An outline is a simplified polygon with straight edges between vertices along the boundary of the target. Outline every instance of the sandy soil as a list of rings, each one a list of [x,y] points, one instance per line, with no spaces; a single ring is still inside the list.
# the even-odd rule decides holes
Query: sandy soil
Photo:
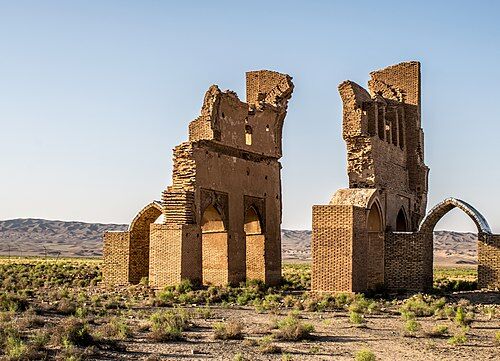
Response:
[[[378,360],[499,360],[500,348],[494,344],[494,333],[500,330],[500,319],[488,320],[483,315],[477,318],[468,334],[468,340],[466,344],[459,346],[448,345],[448,338],[432,338],[425,336],[424,332],[430,330],[437,324],[450,326],[450,332],[454,329],[453,322],[446,320],[435,320],[431,318],[419,318],[422,324],[422,332],[416,337],[404,337],[403,322],[399,315],[384,313],[379,315],[367,316],[368,322],[366,327],[357,327],[350,324],[346,312],[333,312],[309,313],[303,312],[303,321],[313,324],[315,328],[314,339],[300,342],[274,342],[295,360],[353,360],[355,353],[362,348],[367,348],[374,352]],[[262,354],[259,350],[259,346],[253,345],[247,340],[257,340],[264,335],[272,333],[273,320],[284,315],[260,314],[251,308],[228,309],[218,308],[214,310],[214,318],[207,320],[198,319],[194,321],[194,327],[186,333],[186,341],[163,343],[152,343],[144,334],[122,343],[125,352],[103,352],[98,359],[102,360],[111,358],[144,360],[155,354],[159,359],[182,360],[232,360],[235,354],[240,353],[248,360],[282,360],[282,354]],[[244,323],[245,340],[223,341],[213,340],[212,323],[223,320],[239,320]]]

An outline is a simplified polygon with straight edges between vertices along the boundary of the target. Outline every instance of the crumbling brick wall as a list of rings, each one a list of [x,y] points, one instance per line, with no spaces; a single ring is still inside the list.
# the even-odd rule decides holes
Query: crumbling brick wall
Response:
[[[281,181],[282,129],[293,87],[290,75],[264,70],[247,73],[247,102],[241,101],[233,91],[222,91],[215,85],[211,86],[205,94],[200,116],[189,124],[189,140],[174,148],[174,159],[172,184],[165,189],[162,196],[164,224],[151,224],[153,220],[145,219],[143,226],[130,233],[137,234],[129,244],[130,266],[128,278],[135,282],[143,274],[147,263],[150,285],[157,288],[176,283],[185,278],[207,284],[239,283],[250,277],[258,278],[269,284],[277,284],[281,278],[281,242],[280,235],[281,213]],[[249,208],[255,213],[251,220],[246,219]],[[149,252],[145,252],[142,246],[149,243]],[[256,221],[260,232],[252,231]],[[247,227],[247,222],[253,222],[253,227]]]
[[[349,189],[337,191],[330,204],[360,207],[363,211],[353,220],[350,230],[352,234],[350,242],[351,250],[348,256],[352,258],[351,274],[344,275],[351,280],[338,281],[335,274],[317,274],[313,271],[313,289],[320,291],[327,290],[346,291],[345,285],[351,284],[349,291],[360,291],[375,288],[386,283],[386,269],[384,261],[391,246],[385,244],[385,232],[398,231],[416,231],[421,220],[425,214],[427,198],[427,181],[428,169],[423,160],[423,134],[420,118],[420,64],[416,62],[406,62],[370,73],[371,78],[368,84],[368,91],[352,81],[345,81],[338,86],[343,105],[343,137],[346,142],[347,150]],[[340,215],[332,214],[331,228],[329,232],[319,231],[324,228],[313,224],[313,264],[318,272],[323,268],[323,261],[332,256],[334,251],[328,245],[336,231],[346,227]],[[377,230],[370,229],[369,216],[372,211],[377,213]],[[321,284],[314,281],[318,276],[323,280]],[[333,256],[333,260],[341,261]],[[341,268],[339,263],[336,268]]]

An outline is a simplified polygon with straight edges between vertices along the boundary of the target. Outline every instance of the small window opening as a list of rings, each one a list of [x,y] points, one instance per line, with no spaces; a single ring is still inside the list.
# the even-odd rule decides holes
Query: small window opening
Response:
[[[252,127],[248,125],[246,125],[245,128],[245,139],[246,145],[252,145]]]

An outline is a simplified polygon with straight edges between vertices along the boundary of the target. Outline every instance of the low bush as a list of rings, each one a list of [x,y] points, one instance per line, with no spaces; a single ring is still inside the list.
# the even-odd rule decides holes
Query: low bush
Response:
[[[350,311],[349,314],[349,321],[351,324],[358,325],[362,325],[366,323],[366,321],[363,314],[354,311]]]
[[[314,330],[314,327],[310,324],[306,323],[302,323],[296,315],[292,314],[276,322],[277,329],[276,338],[280,340],[289,341],[295,341],[307,339],[311,338],[311,334]]]
[[[448,341],[449,344],[454,345],[461,345],[466,343],[468,339],[467,338],[467,333],[466,335],[467,329],[467,328],[462,327],[458,329],[454,334]]]
[[[241,322],[235,321],[230,321],[224,323],[218,322],[213,325],[214,335],[214,339],[226,340],[243,339],[243,332],[242,334],[243,326]]]
[[[274,354],[281,353],[281,348],[275,344],[274,345],[272,336],[268,335],[263,337],[258,341],[259,347],[259,351],[264,354]]]
[[[182,309],[173,309],[175,310],[161,311],[153,313],[150,318],[151,324],[151,330],[150,337],[156,341],[168,341],[182,339],[182,332],[188,327],[191,316],[186,310]]]
[[[405,336],[415,336],[415,335],[421,328],[421,324],[417,321],[413,319],[410,319],[406,321],[405,326]]]
[[[436,299],[430,296],[418,294],[405,300],[403,304],[400,309],[400,312],[413,312],[416,316],[420,317],[425,316],[431,316],[435,314],[437,310],[441,309],[445,306],[446,302],[445,298]]]
[[[28,302],[26,298],[14,293],[6,292],[4,293],[0,293],[0,311],[22,312],[26,310],[28,306]]]
[[[371,351],[367,349],[362,349],[358,351],[357,351],[355,355],[355,360],[358,361],[375,361],[376,359],[375,354]]]
[[[132,336],[132,331],[129,325],[125,321],[118,317],[113,317],[106,323],[99,328],[99,335],[102,337],[114,339],[123,340],[128,338]]]
[[[89,327],[87,323],[75,317],[64,318],[52,331],[51,342],[56,346],[68,344],[78,346],[88,346],[93,344],[94,340],[90,332]]]
[[[445,325],[437,325],[433,327],[431,331],[427,332],[426,334],[428,337],[437,338],[443,337],[447,335],[448,333],[448,327]]]

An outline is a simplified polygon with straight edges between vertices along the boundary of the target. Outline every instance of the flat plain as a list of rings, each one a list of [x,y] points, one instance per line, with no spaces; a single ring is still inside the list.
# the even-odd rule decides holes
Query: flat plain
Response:
[[[283,270],[284,281],[280,287],[268,288],[257,282],[229,287],[197,287],[187,282],[155,292],[143,284],[120,288],[104,288],[99,285],[101,259],[0,258],[0,358],[7,360],[32,360],[36,359],[79,360],[139,359],[144,360],[358,360],[496,360],[500,350],[500,293],[475,291],[476,272],[474,268],[440,268],[435,270],[435,288],[431,295],[389,294],[383,290],[369,295],[315,294],[309,292],[310,274],[309,264],[285,264]]]

